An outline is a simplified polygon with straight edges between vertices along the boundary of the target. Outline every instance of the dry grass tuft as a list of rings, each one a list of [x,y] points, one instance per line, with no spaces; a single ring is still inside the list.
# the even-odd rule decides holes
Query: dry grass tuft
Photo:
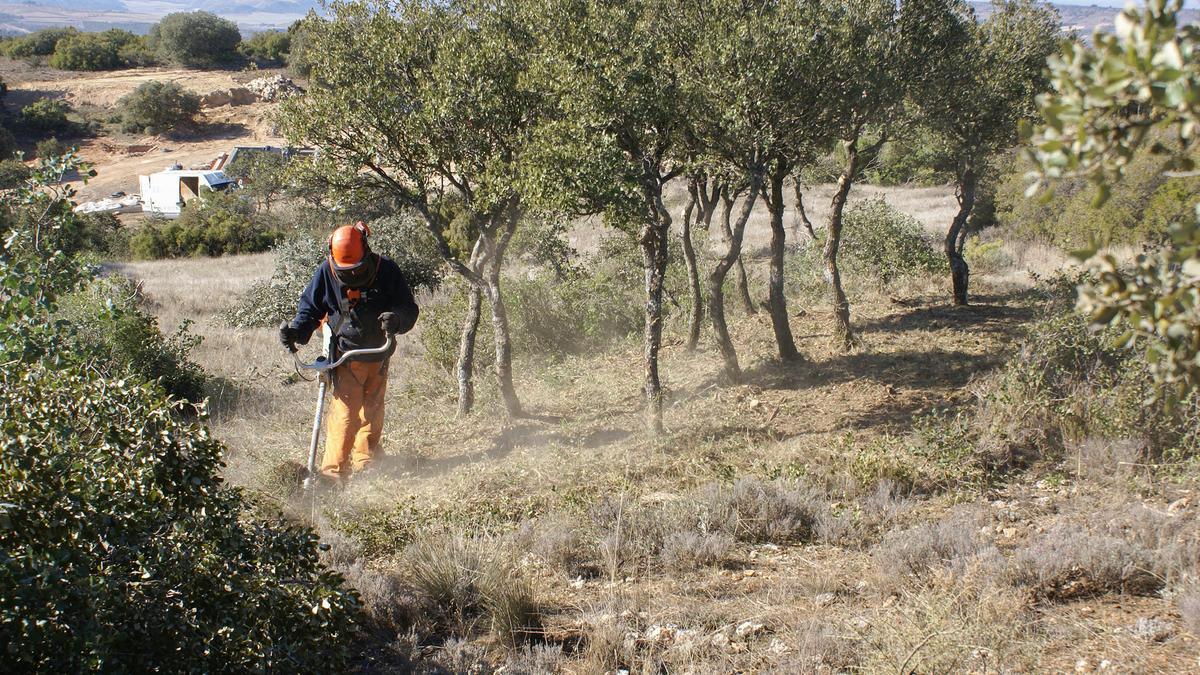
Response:
[[[718,565],[725,561],[734,545],[734,539],[725,533],[675,532],[666,537],[661,554],[664,565],[671,570],[679,572],[693,571],[705,567]]]
[[[460,533],[421,538],[407,548],[403,557],[404,577],[415,593],[424,616],[436,629],[448,630],[457,635],[473,634],[480,621],[486,620],[491,630],[504,642],[515,645],[539,631],[541,622],[540,608],[533,595],[532,586],[508,559],[505,552],[489,540],[467,538]]]
[[[979,532],[984,517],[977,508],[967,507],[954,509],[944,517],[933,522],[923,523],[908,529],[890,531],[875,549],[873,556],[882,570],[892,576],[908,576],[927,581],[946,568],[962,563],[966,559],[979,553],[985,546]]]
[[[873,620],[862,648],[861,667],[864,672],[922,673],[927,672],[984,672],[1036,670],[1037,662],[1032,640],[1036,622],[1032,621],[1024,597],[1012,590],[990,585],[982,587],[950,584],[907,595],[890,610],[882,613]]]
[[[1112,592],[1140,594],[1152,593],[1162,587],[1163,582],[1154,572],[1155,561],[1148,551],[1123,539],[1061,522],[1017,552],[1012,561],[1008,576],[1014,584],[1026,587],[1036,598],[1057,601],[1096,596]]]
[[[794,543],[826,538],[835,538],[844,530],[843,523],[832,515],[827,498],[816,489],[798,482],[780,480],[767,482],[752,478],[741,478],[729,487],[714,483],[702,488],[698,497],[708,529],[727,532],[738,540],[756,543]]]

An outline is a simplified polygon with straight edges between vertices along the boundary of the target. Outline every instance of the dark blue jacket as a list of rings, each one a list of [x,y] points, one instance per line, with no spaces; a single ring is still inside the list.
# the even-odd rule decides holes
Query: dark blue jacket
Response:
[[[406,333],[414,326],[419,313],[419,309],[398,265],[391,259],[380,256],[377,274],[372,284],[361,290],[361,296],[345,317],[342,312],[346,289],[337,279],[327,260],[320,265],[301,297],[296,316],[289,324],[299,332],[299,343],[307,343],[323,318],[327,318],[337,337],[337,349],[339,353],[354,349],[379,347],[385,343],[386,337],[378,319],[380,313],[393,312],[401,319],[398,333]],[[387,354],[362,360],[383,360]]]

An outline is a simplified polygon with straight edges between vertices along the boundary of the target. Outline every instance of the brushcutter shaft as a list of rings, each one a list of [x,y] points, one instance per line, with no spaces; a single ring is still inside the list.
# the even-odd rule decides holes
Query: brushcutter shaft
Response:
[[[311,489],[316,478],[317,466],[316,468],[318,446],[324,409],[324,400],[329,380],[327,373],[322,373],[320,377],[316,409],[311,434],[307,466],[307,474],[304,481],[304,489]]]

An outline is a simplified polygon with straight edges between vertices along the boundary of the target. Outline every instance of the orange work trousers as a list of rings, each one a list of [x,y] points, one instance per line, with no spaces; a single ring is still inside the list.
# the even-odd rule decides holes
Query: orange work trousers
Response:
[[[361,471],[378,456],[384,415],[384,397],[387,381],[388,361],[378,362],[350,361],[338,367],[333,375],[333,395],[327,415],[326,442],[321,470],[323,474],[336,478],[348,477],[352,471]]]

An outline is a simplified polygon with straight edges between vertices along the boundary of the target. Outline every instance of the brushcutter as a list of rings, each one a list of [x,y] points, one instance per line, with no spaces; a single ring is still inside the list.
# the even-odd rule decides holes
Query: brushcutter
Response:
[[[331,355],[336,353],[335,347],[336,341],[332,331],[327,324],[322,324],[323,353],[310,363],[304,363],[293,351],[293,355],[298,369],[317,372],[318,388],[317,400],[309,446],[306,477],[303,482],[304,489],[309,490],[314,487],[317,476],[317,451],[320,439],[325,399],[332,377],[333,370],[347,362],[363,357],[385,354],[391,350],[394,343],[393,334],[387,332],[385,344],[377,348],[367,348],[351,350],[341,354],[336,360],[331,360]]]

